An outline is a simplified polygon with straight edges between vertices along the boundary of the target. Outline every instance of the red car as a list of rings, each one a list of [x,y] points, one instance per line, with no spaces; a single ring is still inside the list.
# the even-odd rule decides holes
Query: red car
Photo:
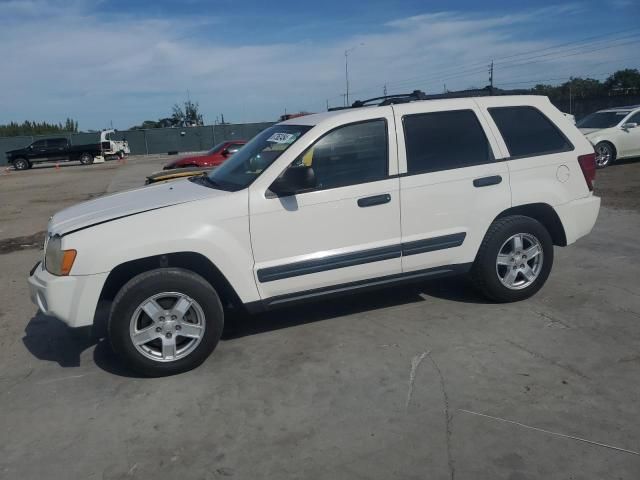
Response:
[[[164,170],[188,167],[211,167],[220,165],[242,147],[247,142],[243,140],[234,140],[220,143],[215,146],[203,155],[185,157],[176,160],[164,166]]]

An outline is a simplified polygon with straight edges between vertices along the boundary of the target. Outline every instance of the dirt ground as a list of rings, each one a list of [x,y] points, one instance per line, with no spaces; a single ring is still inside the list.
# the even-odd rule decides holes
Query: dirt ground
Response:
[[[598,170],[596,177],[595,190],[596,194],[602,198],[602,205],[608,207],[616,209],[640,211],[640,158],[630,160],[620,161],[603,170]]]

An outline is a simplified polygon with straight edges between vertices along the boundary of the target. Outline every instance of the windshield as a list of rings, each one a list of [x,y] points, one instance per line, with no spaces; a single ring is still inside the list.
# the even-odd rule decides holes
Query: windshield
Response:
[[[222,142],[216,145],[211,149],[206,152],[207,155],[211,155],[215,153],[221,149],[225,144],[225,142]]]
[[[208,176],[209,182],[214,186],[226,190],[239,190],[248,186],[285,151],[305,133],[312,128],[311,126],[297,125],[274,125],[258,134],[218,168],[214,169]]]
[[[589,115],[583,119],[576,123],[579,128],[608,128],[616,126],[630,111],[609,111],[607,112],[596,112]]]

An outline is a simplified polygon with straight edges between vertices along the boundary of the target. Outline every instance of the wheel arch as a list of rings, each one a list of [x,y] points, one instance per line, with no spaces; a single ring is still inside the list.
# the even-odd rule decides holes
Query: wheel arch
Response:
[[[551,205],[544,203],[532,203],[515,206],[505,210],[498,215],[493,221],[512,215],[523,215],[534,219],[540,222],[547,230],[551,236],[554,245],[559,246],[567,246],[567,239],[565,230],[561,220],[557,213]]]
[[[125,262],[115,267],[109,274],[102,289],[99,299],[101,301],[112,301],[122,286],[137,275],[157,268],[170,267],[184,268],[200,275],[215,288],[224,307],[231,305],[238,307],[242,305],[240,298],[231,284],[218,268],[205,256],[199,253],[188,251],[184,252],[177,252],[151,256]]]

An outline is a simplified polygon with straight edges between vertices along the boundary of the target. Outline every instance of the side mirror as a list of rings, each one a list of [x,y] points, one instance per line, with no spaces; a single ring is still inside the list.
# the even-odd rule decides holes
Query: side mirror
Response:
[[[626,123],[622,125],[622,128],[626,130],[626,129],[630,129],[635,128],[639,125],[638,124],[634,122],[629,122],[631,123]]]
[[[269,190],[278,196],[288,196],[308,190],[310,190],[316,187],[316,178],[312,166],[291,166],[285,170],[281,176],[276,179],[270,187]]]

